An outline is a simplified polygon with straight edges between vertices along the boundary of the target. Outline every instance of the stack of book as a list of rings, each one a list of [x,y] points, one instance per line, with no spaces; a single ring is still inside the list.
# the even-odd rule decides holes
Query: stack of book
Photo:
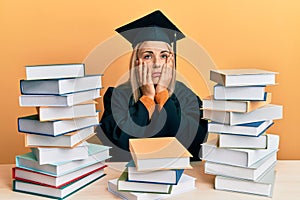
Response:
[[[72,194],[80,189],[104,176],[105,160],[110,158],[109,151],[110,147],[89,143],[86,140],[95,135],[95,126],[99,125],[98,118],[98,113],[96,110],[96,104],[94,100],[100,96],[101,80],[101,75],[85,75],[85,71],[84,64],[61,64],[58,65],[26,66],[26,80],[20,80],[21,95],[19,101],[21,106],[33,106],[37,108],[38,114],[18,118],[18,130],[25,135],[25,146],[31,148],[31,152],[21,155],[16,156],[16,167],[13,168],[13,191],[20,192],[54,198],[64,198]]]
[[[217,139],[211,140],[206,143],[202,144],[202,159],[205,160],[205,173],[216,175],[215,180],[215,189],[222,190],[254,194],[266,196],[272,196],[275,176],[276,172],[274,169],[276,163],[279,144],[279,136],[272,134],[266,134],[267,129],[274,124],[273,120],[282,119],[282,106],[271,104],[271,94],[264,91],[267,85],[275,85],[275,72],[256,69],[240,69],[236,70],[212,70],[209,79],[217,83],[214,88],[214,94],[207,98],[203,99],[203,114],[204,118],[209,119],[208,132],[217,134]]]
[[[182,193],[195,189],[195,178],[194,178],[183,173],[184,169],[191,169],[190,160],[191,155],[175,137],[166,137],[162,138],[154,138],[132,139],[129,140],[130,150],[133,160],[128,163],[126,168],[118,179],[109,180],[108,185],[108,190],[119,197],[126,199],[161,199],[170,197]]]

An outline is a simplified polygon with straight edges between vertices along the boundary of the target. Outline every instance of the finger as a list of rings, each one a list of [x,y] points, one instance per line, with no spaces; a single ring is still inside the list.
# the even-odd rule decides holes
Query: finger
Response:
[[[152,66],[151,65],[147,65],[148,70],[147,73],[147,83],[152,83]]]
[[[145,63],[143,63],[143,68],[142,66],[143,72],[143,77],[142,75],[143,85],[146,85],[147,81],[147,73],[148,69],[147,68],[147,64]]]
[[[170,54],[168,58],[167,57],[167,62],[168,66],[171,66],[172,67],[174,63],[174,58],[173,54]]]
[[[139,59],[136,59],[135,61],[135,65],[136,67],[139,66]]]
[[[143,71],[142,66],[143,64],[141,59],[139,59],[138,64],[139,62],[138,71],[139,83],[141,86],[142,82],[142,75]]]
[[[161,72],[163,76],[166,72],[167,68],[167,64],[166,63],[162,65],[162,72]]]

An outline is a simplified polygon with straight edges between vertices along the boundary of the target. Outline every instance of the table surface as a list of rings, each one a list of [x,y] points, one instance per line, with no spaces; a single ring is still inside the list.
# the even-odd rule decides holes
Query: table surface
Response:
[[[214,199],[223,200],[225,199],[236,200],[244,199],[242,200],[256,200],[261,199],[270,200],[270,198],[261,196],[215,190],[214,187],[214,177],[216,176],[204,174],[204,162],[192,162],[193,169],[189,170],[185,170],[185,173],[196,178],[196,188],[195,190],[172,197],[172,199],[198,199],[198,198],[214,200]],[[275,182],[274,191],[272,199],[276,200],[289,199],[300,199],[300,160],[279,160],[276,165],[276,170],[277,172]],[[91,200],[96,199],[120,199],[107,191],[107,184],[108,180],[118,178],[125,167],[126,163],[116,162],[108,162],[108,166],[105,170],[106,176],[79,191],[70,196],[68,199],[83,199],[83,198]],[[11,168],[15,166],[12,164],[7,164],[5,165],[0,165],[0,199],[41,199],[46,199],[42,197],[14,192],[12,190]]]

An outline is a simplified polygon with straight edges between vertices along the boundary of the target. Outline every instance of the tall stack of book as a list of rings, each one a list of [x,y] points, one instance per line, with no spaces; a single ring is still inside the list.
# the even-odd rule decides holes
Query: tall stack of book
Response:
[[[126,199],[161,199],[170,197],[182,193],[195,189],[195,178],[194,178],[183,173],[184,169],[191,169],[190,160],[191,155],[175,137],[165,137],[163,138],[152,138],[130,139],[129,144],[130,146],[130,150],[133,160],[128,163],[126,168],[118,179],[109,180],[108,185],[108,190],[119,197]]]
[[[276,164],[278,147],[279,147],[279,136],[272,134],[266,134],[267,129],[274,124],[273,120],[282,119],[282,106],[271,104],[271,94],[264,91],[267,85],[275,85],[275,72],[256,69],[240,69],[236,70],[211,70],[209,79],[217,83],[214,87],[214,94],[203,100],[203,114],[204,118],[209,119],[208,132],[217,134],[217,139],[211,140],[206,143],[202,144],[202,159],[205,160],[205,173],[216,175],[215,180],[215,189],[261,195],[266,196],[272,196],[275,176],[276,172],[274,168]]]
[[[85,68],[84,64],[61,64],[57,65],[26,66],[26,80],[20,80],[21,95],[19,100],[20,106],[33,106],[37,108],[38,114],[18,118],[18,131],[25,134],[25,146],[31,148],[31,152],[21,155],[16,156],[16,167],[13,168],[13,190],[19,192],[43,196],[53,198],[64,198],[72,194],[80,189],[104,176],[105,160],[110,158],[109,151],[109,147],[101,145],[89,143],[86,140],[95,135],[95,126],[99,125],[98,118],[98,113],[96,109],[95,99],[100,97],[101,79],[101,75],[85,75]]]

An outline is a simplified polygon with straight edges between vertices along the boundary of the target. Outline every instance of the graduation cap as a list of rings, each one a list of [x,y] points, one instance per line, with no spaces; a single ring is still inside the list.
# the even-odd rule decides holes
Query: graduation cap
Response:
[[[181,39],[185,37],[185,36],[160,10],[157,10],[147,15],[132,22],[121,27],[115,30],[120,34],[127,40],[131,43],[133,48],[139,43],[145,41],[162,41],[172,45],[173,42],[173,49],[175,56],[175,64],[176,62],[176,41]]]

